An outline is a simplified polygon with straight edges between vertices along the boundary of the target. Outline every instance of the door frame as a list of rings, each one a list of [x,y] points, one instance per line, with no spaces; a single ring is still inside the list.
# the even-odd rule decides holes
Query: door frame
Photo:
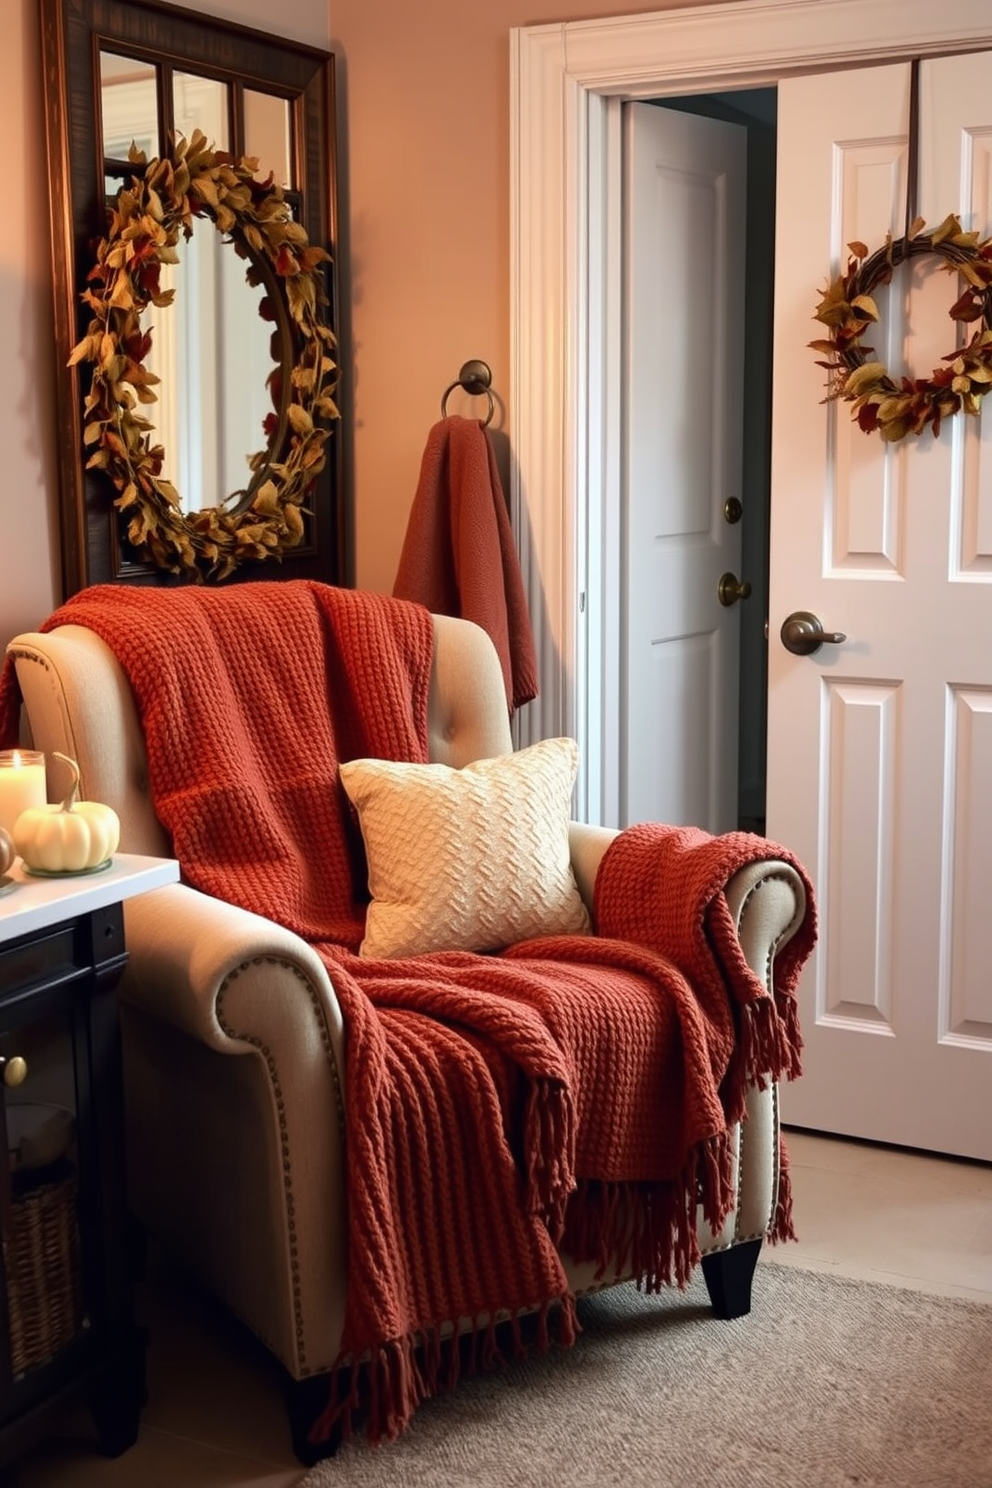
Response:
[[[621,489],[621,107],[626,100],[774,85],[789,74],[992,48],[992,21],[987,0],[913,0],[736,0],[648,14],[512,28],[510,122],[511,333],[510,418],[514,447],[510,500],[537,649],[542,693],[515,719],[519,745],[567,733],[581,749],[575,813],[582,820],[613,825],[618,816],[619,702],[621,679],[620,499]],[[838,265],[811,269],[811,306],[817,288]]]

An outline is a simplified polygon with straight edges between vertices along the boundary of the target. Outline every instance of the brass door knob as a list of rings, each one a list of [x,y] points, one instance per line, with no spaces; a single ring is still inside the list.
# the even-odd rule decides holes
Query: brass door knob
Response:
[[[2,1067],[4,1084],[9,1087],[16,1087],[22,1084],[27,1075],[27,1061],[21,1056],[14,1056],[10,1058],[0,1057],[0,1067]]]
[[[794,654],[803,656],[812,654],[819,650],[823,644],[842,644],[847,638],[844,633],[824,631],[821,621],[814,613],[805,611],[792,612],[784,621],[780,630],[780,637],[785,648]]]
[[[718,585],[718,597],[722,606],[729,607],[739,600],[744,600],[751,596],[752,587],[749,581],[740,581],[733,573],[728,571],[721,576]]]

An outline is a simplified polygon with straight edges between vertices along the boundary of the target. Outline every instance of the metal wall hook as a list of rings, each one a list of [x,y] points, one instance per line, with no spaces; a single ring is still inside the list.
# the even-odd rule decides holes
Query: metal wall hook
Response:
[[[488,410],[484,423],[487,427],[492,420],[495,410],[495,401],[491,390],[492,372],[487,363],[479,359],[471,359],[463,364],[456,380],[445,389],[441,402],[441,418],[447,418],[446,408],[448,396],[456,387],[460,387],[472,396],[486,396],[488,403]]]

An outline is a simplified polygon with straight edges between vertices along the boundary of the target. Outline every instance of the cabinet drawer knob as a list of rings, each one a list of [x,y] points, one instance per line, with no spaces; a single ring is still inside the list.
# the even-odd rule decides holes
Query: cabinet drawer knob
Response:
[[[14,1056],[10,1058],[0,1058],[0,1064],[3,1070],[3,1082],[9,1087],[16,1087],[22,1084],[27,1075],[27,1061],[21,1056]]]

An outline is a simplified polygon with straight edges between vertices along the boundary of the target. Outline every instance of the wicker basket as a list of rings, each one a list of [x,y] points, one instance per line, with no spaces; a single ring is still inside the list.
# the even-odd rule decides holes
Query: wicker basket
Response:
[[[50,1180],[34,1184],[13,1196],[10,1233],[4,1248],[7,1289],[12,1373],[15,1377],[50,1360],[80,1332],[82,1324],[79,1243],[76,1201],[77,1186],[75,1171],[67,1161],[52,1166]]]

